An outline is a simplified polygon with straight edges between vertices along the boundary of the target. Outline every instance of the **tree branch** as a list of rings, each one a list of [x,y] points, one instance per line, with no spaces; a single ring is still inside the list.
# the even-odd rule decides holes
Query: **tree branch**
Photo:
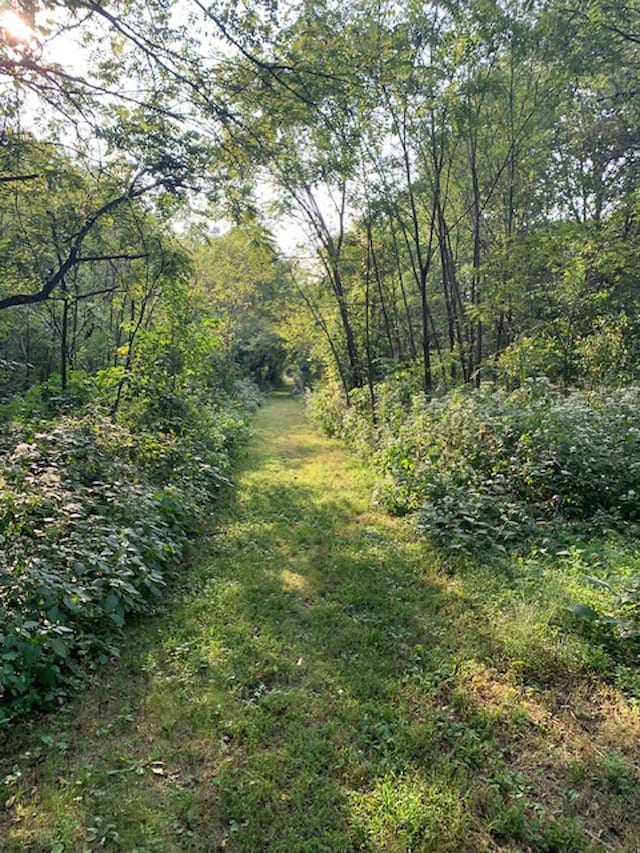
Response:
[[[43,286],[39,291],[29,294],[14,294],[0,299],[0,311],[12,307],[35,304],[46,301],[57,286],[63,281],[68,272],[83,260],[78,256],[84,240],[98,221],[104,216],[122,204],[129,202],[162,184],[164,181],[156,181],[151,184],[136,187],[134,179],[127,191],[105,203],[87,218],[81,229],[74,235],[72,244],[66,259],[47,277]]]
[[[132,260],[148,258],[150,254],[146,253],[129,254],[125,253],[126,254],[113,254],[89,256],[84,256],[77,259],[76,263],[89,262],[95,262],[109,260]]]
[[[26,175],[0,176],[0,183],[19,182],[23,182],[32,180],[37,178],[40,176],[37,174],[30,174]]]

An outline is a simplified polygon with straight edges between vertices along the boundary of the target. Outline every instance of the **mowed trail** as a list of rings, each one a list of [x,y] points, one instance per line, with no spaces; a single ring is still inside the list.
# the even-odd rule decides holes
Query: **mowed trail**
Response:
[[[502,825],[524,819],[525,810],[562,814],[566,784],[560,759],[548,747],[554,740],[570,752],[571,738],[580,736],[551,714],[547,698],[522,687],[509,671],[502,642],[459,581],[432,567],[433,558],[405,525],[374,509],[369,482],[336,442],[322,437],[305,422],[300,403],[283,395],[273,399],[258,413],[253,440],[238,472],[236,490],[194,547],[193,561],[160,613],[131,628],[123,644],[122,657],[63,713],[21,727],[4,748],[1,772],[21,775],[6,788],[13,799],[0,820],[0,850],[249,851],[462,851],[523,849],[508,837],[521,830]],[[576,845],[525,849],[591,849],[576,828]]]

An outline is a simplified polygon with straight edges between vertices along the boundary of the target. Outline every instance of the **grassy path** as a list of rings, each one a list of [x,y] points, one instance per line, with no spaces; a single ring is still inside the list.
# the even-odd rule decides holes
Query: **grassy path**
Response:
[[[304,422],[297,402],[278,398],[262,410],[235,496],[199,545],[185,582],[164,612],[129,631],[121,660],[61,714],[16,727],[0,745],[0,793],[7,804],[0,821],[1,851],[288,851],[525,851],[640,850],[638,767],[640,724],[637,709],[600,677],[598,655],[585,641],[561,633],[544,595],[532,609],[521,587],[506,585],[479,568],[448,576],[402,524],[371,508],[369,485],[336,443],[319,436]]]

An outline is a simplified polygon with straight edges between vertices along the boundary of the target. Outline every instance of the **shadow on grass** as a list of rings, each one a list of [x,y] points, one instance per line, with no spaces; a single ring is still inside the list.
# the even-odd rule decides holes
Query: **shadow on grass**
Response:
[[[61,715],[19,726],[5,739],[0,765],[9,805],[0,827],[6,850],[49,850],[59,841],[70,849],[294,851],[411,850],[438,851],[517,849],[572,851],[592,849],[582,823],[627,837],[638,828],[616,816],[615,808],[638,802],[631,786],[615,790],[600,800],[600,813],[589,812],[588,795],[603,774],[615,775],[615,758],[596,772],[587,741],[589,732],[618,759],[629,779],[635,772],[626,752],[639,731],[632,713],[605,732],[608,711],[624,712],[617,698],[602,696],[597,724],[571,718],[580,703],[575,694],[564,714],[557,696],[531,689],[507,639],[508,621],[500,625],[471,579],[450,578],[426,564],[432,557],[398,522],[370,510],[365,490],[348,486],[337,446],[307,432],[289,403],[278,403],[279,423],[265,423],[262,441],[245,463],[240,491],[225,500],[219,524],[198,544],[193,563],[160,614],[130,630],[121,661]],[[566,685],[583,695],[585,714],[595,711],[587,693],[588,671],[567,657]],[[532,631],[515,647],[534,662],[547,641]]]

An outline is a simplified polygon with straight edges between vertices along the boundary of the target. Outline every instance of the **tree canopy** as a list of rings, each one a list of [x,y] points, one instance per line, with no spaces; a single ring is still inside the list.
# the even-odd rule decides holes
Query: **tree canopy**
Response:
[[[3,117],[0,177],[3,257],[0,310],[49,302],[84,304],[116,294],[127,276],[146,276],[162,241],[179,240],[186,221],[189,246],[227,325],[235,315],[238,339],[270,339],[276,351],[282,346],[283,317],[307,316],[307,352],[290,355],[337,377],[347,400],[354,388],[368,387],[374,408],[375,383],[396,370],[412,370],[427,396],[452,384],[517,383],[526,375],[543,372],[566,386],[634,376],[636,320],[633,264],[638,252],[638,11],[624,4],[464,0],[429,3],[293,3],[279,8],[270,3],[132,2],[21,2],[6,10],[0,47]],[[283,216],[301,249],[277,270],[279,317],[268,310],[252,331],[242,305],[265,298],[255,251]],[[225,241],[226,259],[192,234],[197,212],[244,227]],[[248,221],[255,230],[242,283],[243,261],[222,278]],[[16,361],[15,341],[5,346],[6,362]]]

